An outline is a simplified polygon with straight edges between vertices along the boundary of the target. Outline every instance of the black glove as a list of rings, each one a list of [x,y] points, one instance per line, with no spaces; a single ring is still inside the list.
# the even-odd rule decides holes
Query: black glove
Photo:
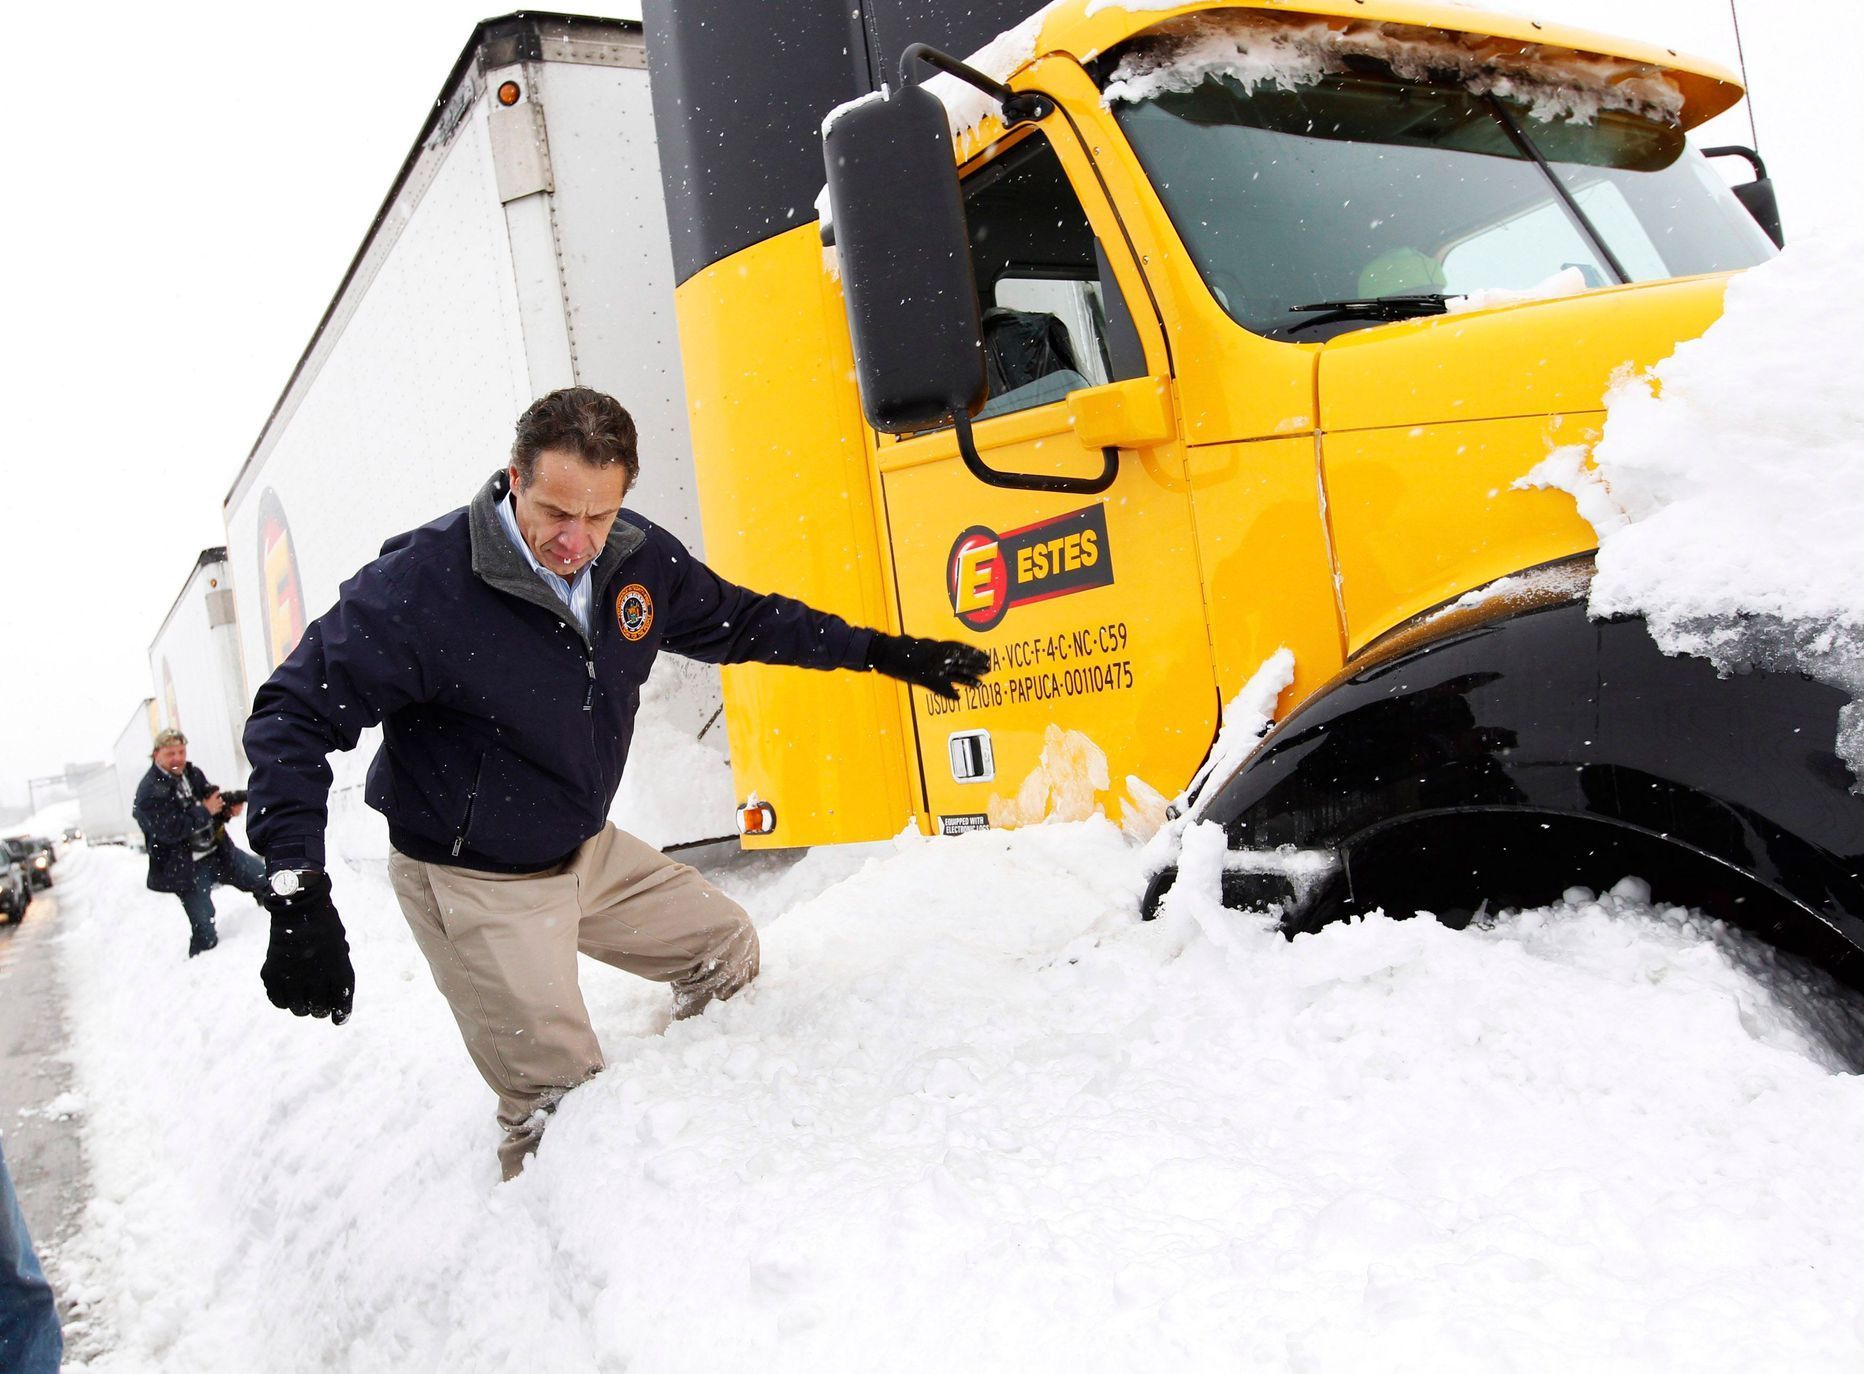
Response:
[[[961,643],[875,633],[867,657],[868,667],[885,675],[917,685],[948,699],[957,700],[956,683],[976,687],[990,666],[989,657],[983,650]]]
[[[300,890],[287,897],[268,893],[262,900],[271,917],[271,940],[260,973],[270,1002],[299,1016],[329,1017],[336,1026],[348,1020],[353,1004],[354,976],[344,929],[332,902],[329,876],[322,872],[305,872]]]

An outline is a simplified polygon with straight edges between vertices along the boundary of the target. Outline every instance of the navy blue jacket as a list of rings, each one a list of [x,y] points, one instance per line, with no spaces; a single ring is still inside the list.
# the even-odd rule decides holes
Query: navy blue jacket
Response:
[[[194,800],[182,796],[178,779],[152,764],[138,785],[131,813],[144,833],[149,863],[147,886],[154,891],[186,895],[194,889],[196,864],[192,852],[193,835],[210,826],[216,829],[216,853],[208,857],[225,859],[232,843],[200,801],[213,789],[201,770],[191,762],[184,767]]]
[[[502,470],[463,508],[386,542],[379,557],[342,585],[336,604],[309,626],[297,648],[258,691],[244,736],[250,771],[248,836],[270,867],[323,867],[330,751],[353,749],[363,729],[381,723],[384,741],[369,770],[364,800],[387,817],[393,847],[412,858],[496,872],[528,872],[555,865],[604,825],[628,755],[641,688],[660,649],[712,663],[758,661],[824,669],[865,667],[872,633],[786,597],[751,592],[717,576],[668,533],[631,511],[623,510],[594,566],[590,634],[585,635],[507,537],[496,512],[508,486]]]

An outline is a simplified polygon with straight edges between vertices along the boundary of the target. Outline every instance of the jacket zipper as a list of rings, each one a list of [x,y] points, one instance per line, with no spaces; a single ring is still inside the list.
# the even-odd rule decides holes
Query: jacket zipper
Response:
[[[476,797],[476,788],[468,794],[468,803],[460,829],[451,847],[451,855],[455,857],[459,856],[463,847],[465,835],[470,826],[473,808]]]
[[[585,711],[590,713],[588,722],[589,726],[590,756],[592,761],[599,759],[596,724],[592,712],[592,706],[595,689],[595,666],[592,649],[591,657],[587,660],[590,679],[588,697],[585,703]],[[599,798],[601,791],[601,784],[598,767],[595,785],[595,795]]]
[[[451,847],[451,855],[457,857],[461,854],[466,835],[469,830],[475,804],[479,781],[483,778],[486,760],[482,757],[475,775],[474,783],[468,794],[467,805],[458,831]]]
[[[585,642],[585,668],[588,681],[582,710],[588,716],[591,757],[596,756],[598,743],[593,708],[597,681],[594,608],[602,604],[605,587],[618,575],[622,566],[640,546],[638,542],[609,568],[600,583],[592,583],[591,625],[586,628],[576,622],[565,606],[536,584],[535,579],[514,574],[509,577],[481,572],[475,560],[474,573],[493,589],[548,610]],[[451,848],[454,858],[461,854],[470,824],[478,787],[477,780],[469,793],[465,816]],[[594,783],[596,796],[600,797],[601,783],[599,779]]]

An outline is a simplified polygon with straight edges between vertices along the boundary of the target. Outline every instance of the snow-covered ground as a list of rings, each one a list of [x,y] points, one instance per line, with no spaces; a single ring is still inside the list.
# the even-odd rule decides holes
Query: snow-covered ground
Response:
[[[743,998],[669,1027],[664,990],[587,963],[584,979],[611,1068],[566,1099],[527,1175],[498,1185],[492,1107],[386,887],[379,820],[349,808],[336,825],[337,895],[356,952],[357,1015],[341,1029],[274,1011],[259,990],[265,919],[244,897],[222,892],[222,947],[189,962],[178,904],[144,889],[137,855],[76,847],[61,864],[59,957],[70,994],[75,1088],[44,1108],[83,1133],[97,1193],[56,1271],[99,1328],[99,1374],[343,1371],[1032,1370],[1854,1370],[1864,1366],[1864,1199],[1851,1181],[1864,1118],[1864,1023],[1853,997],[1697,915],[1651,908],[1634,883],[1461,933],[1378,915],[1289,943],[1188,881],[1152,924],[1134,916],[1148,853],[1102,820],[883,845],[744,867],[724,878],[763,928],[765,975]],[[1649,611],[1670,644],[1738,662],[1793,662],[1853,687],[1864,582],[1864,449],[1847,342],[1864,336],[1854,231],[1822,242],[1798,207],[1856,180],[1782,180],[1794,248],[1732,288],[1727,322],[1617,393],[1594,477],[1574,453],[1540,474],[1581,496],[1604,541],[1594,609]],[[1815,141],[1782,84],[1769,160],[1790,168]],[[1194,825],[1185,872],[1210,888],[1221,856]],[[1227,721],[1225,749],[1246,749],[1258,722],[1243,708]],[[1799,629],[1815,622],[1854,637],[1812,643]]]
[[[1864,1080],[1839,1070],[1864,1047],[1822,984],[1780,969],[1768,951],[1686,914],[1607,894],[1465,932],[1377,917],[1290,943],[1201,893],[1183,893],[1155,923],[1135,919],[1141,850],[1104,821],[816,853],[729,880],[761,923],[766,972],[744,997],[668,1028],[664,989],[584,965],[610,1070],[566,1099],[530,1171],[498,1185],[491,1107],[377,869],[339,868],[337,892],[356,949],[357,1013],[342,1029],[276,1012],[261,995],[262,914],[223,890],[221,949],[189,962],[174,899],[145,892],[134,855],[78,849],[60,874],[79,1104],[97,1195],[62,1272],[113,1342],[97,1371],[833,1370],[1856,1368],[1864,1361],[1864,1198],[1850,1183],[1864,1123]]]

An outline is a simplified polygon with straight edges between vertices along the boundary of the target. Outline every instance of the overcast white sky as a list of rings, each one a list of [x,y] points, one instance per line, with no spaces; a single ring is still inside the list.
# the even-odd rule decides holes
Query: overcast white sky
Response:
[[[12,669],[0,677],[0,803],[25,801],[27,777],[60,772],[68,761],[105,758],[135,703],[152,693],[146,648],[200,549],[225,542],[220,505],[475,22],[497,11],[496,0],[329,0],[315,7],[87,4],[39,27],[31,58],[10,69],[8,262],[0,408],[7,467],[0,572]],[[1780,187],[1789,234],[1858,207],[1852,157],[1829,161],[1857,132],[1816,82],[1840,79],[1819,58],[1864,47],[1860,0],[1743,0],[1741,14],[1762,145]],[[1727,0],[1549,0],[1533,14],[1649,39],[1735,63]],[[1745,121],[1719,132],[1722,141],[1747,142]],[[639,16],[632,1],[601,12]]]

